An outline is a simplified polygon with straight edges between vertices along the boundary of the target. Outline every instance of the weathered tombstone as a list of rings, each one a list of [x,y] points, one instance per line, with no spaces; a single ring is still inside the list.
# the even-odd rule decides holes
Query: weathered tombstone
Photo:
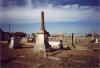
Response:
[[[50,44],[52,48],[55,49],[59,49],[61,45],[59,44],[61,44],[60,41],[49,41],[49,46]]]
[[[33,42],[32,36],[33,35],[29,34],[27,36],[27,42]]]
[[[97,38],[95,40],[95,44],[98,44],[99,42]]]
[[[20,48],[22,46],[20,45],[21,37],[19,36],[13,36],[15,37],[11,37],[11,39],[10,43],[9,48]]]
[[[63,48],[62,40],[60,40],[60,46],[59,44],[60,48],[60,49],[64,49]]]
[[[35,38],[35,33],[32,33],[31,36],[31,38]]]
[[[50,48],[50,46],[48,42],[48,33],[45,29],[44,22],[44,12],[42,10],[41,15],[41,27],[39,32],[37,33],[36,44],[34,47],[34,52],[36,52],[42,55],[40,56],[42,57],[46,57],[46,50]]]
[[[35,33],[32,33],[31,36],[33,42],[37,41],[36,40],[36,38]]]
[[[74,36],[72,32],[72,38],[71,36],[72,40],[72,46],[73,44],[73,36]]]
[[[72,38],[71,36],[72,40],[71,38],[72,42],[73,43],[71,43],[75,51],[74,39],[74,34],[72,32]]]
[[[95,39],[94,34],[93,32],[92,34],[92,40],[94,40]]]
[[[9,48],[13,48],[14,44],[14,37],[11,37],[11,39],[10,43]]]

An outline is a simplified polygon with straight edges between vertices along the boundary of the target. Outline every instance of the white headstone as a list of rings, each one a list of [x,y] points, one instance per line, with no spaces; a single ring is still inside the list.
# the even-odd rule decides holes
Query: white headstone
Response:
[[[13,48],[14,44],[14,37],[11,37],[11,39],[10,43],[9,48]]]
[[[60,48],[59,44],[60,46],[60,41],[54,42],[56,41],[49,41],[49,46],[50,44],[52,48],[58,48],[56,49]]]
[[[99,43],[97,37],[95,40],[95,44]]]
[[[96,39],[94,38],[94,34],[92,32],[92,40]]]

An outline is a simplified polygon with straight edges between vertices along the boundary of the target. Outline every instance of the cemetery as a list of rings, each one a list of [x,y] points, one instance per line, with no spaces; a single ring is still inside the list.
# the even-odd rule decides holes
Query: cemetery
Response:
[[[0,58],[1,64],[1,68],[99,68],[100,66],[100,34],[97,38],[93,33],[92,36],[75,36],[74,33],[70,34],[70,36],[63,36],[65,35],[55,37],[49,36],[49,32],[45,29],[44,14],[43,10],[41,13],[41,18],[40,29],[41,30],[37,31],[36,36],[28,35],[28,37],[11,36],[9,44],[7,41],[0,41],[0,48],[1,48],[0,52],[1,56]]]

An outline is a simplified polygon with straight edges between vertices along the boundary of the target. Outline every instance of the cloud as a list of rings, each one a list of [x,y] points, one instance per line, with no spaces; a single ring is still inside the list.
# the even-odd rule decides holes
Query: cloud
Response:
[[[41,5],[36,8],[33,8],[31,3],[30,0],[29,0],[26,7],[19,7],[21,8],[17,7],[13,8],[5,10],[4,10],[0,12],[2,14],[0,14],[2,18],[2,20],[11,20],[11,22],[15,23],[15,22],[19,23],[17,22],[22,23],[33,23],[40,22],[40,17],[41,11],[44,11],[45,13],[45,21],[48,22],[60,22],[58,21],[63,22],[73,22],[82,21],[97,20],[95,21],[99,20],[100,22],[100,14],[99,16],[100,9],[99,7],[87,6],[79,6],[79,4],[77,4],[69,5],[71,4],[67,5],[63,5],[53,6],[53,4],[46,4],[43,6],[41,6]],[[39,4],[38,1],[37,3]]]

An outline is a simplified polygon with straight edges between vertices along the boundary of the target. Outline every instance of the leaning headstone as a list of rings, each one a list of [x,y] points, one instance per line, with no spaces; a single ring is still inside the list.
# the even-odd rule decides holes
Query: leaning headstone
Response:
[[[21,37],[19,36],[15,36],[11,38],[11,42],[10,43],[9,48],[20,48],[22,46],[20,45]]]

